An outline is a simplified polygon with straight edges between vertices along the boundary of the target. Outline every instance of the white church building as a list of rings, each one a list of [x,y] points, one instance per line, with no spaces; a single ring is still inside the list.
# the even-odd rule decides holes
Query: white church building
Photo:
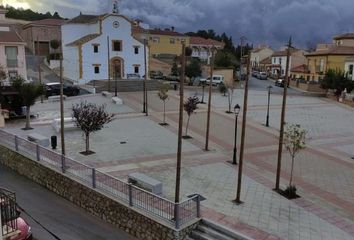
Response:
[[[133,22],[126,17],[118,14],[118,1],[111,1],[110,13],[99,15],[80,15],[64,23],[61,28],[62,34],[63,68],[63,76],[70,79],[76,84],[85,84],[92,80],[122,79],[126,79],[128,74],[138,74],[141,76],[145,75],[144,47],[144,43],[133,37],[132,32]],[[148,66],[148,50],[146,47],[146,63]]]

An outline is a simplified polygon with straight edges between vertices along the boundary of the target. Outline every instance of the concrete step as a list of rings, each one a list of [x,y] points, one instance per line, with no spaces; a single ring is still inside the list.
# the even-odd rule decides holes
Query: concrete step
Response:
[[[191,234],[191,238],[195,240],[217,240],[211,237],[207,234],[198,230],[199,229],[195,229]]]
[[[224,233],[222,233],[215,229],[211,228],[210,227],[203,224],[202,224],[197,227],[198,231],[202,232],[210,236],[214,239],[221,240],[236,240],[233,238],[228,236]]]

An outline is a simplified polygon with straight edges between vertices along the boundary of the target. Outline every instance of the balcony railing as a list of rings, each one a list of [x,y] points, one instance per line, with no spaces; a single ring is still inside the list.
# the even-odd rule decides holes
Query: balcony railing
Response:
[[[18,67],[18,60],[16,59],[12,60],[14,59],[7,59],[7,67],[9,68],[13,68]]]

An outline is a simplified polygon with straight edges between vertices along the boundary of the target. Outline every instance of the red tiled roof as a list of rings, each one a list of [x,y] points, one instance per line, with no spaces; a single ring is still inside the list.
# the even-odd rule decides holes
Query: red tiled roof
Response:
[[[152,35],[159,35],[176,36],[185,36],[185,35],[175,31],[169,30],[154,29],[150,29],[146,31],[148,32],[148,33]]]
[[[211,39],[207,39],[200,37],[190,37],[190,44],[193,45],[200,45],[217,46],[224,46],[224,43]]]
[[[92,23],[97,22],[102,15],[87,15],[81,14],[76,17],[67,21],[66,23],[69,24],[79,24]]]
[[[24,42],[21,38],[16,32],[8,31],[0,31],[0,42],[13,43],[24,43]]]
[[[308,68],[306,64],[302,64],[302,65],[297,66],[291,69],[291,72],[306,73],[308,72]]]
[[[272,62],[271,61],[271,57],[268,57],[266,58],[261,61],[260,60],[260,64],[271,64]]]
[[[354,33],[344,33],[346,34],[341,34],[336,36],[333,38],[334,40],[347,39],[354,39]]]
[[[92,40],[98,37],[99,36],[101,35],[99,34],[89,34],[87,35],[86,35],[68,44],[65,45],[68,46],[76,46],[82,44],[83,44]]]
[[[313,56],[330,55],[354,55],[354,47],[342,46],[334,46],[328,49],[315,51],[305,55],[306,56]]]
[[[44,20],[34,21],[28,25],[43,25],[58,26],[62,25],[66,20],[62,19],[42,19]]]

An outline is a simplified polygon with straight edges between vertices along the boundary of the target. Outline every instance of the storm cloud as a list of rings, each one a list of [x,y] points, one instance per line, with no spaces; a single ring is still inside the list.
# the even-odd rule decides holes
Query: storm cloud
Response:
[[[353,19],[354,1],[350,0],[121,0],[121,13],[135,19],[140,19],[154,27],[164,28],[174,26],[179,32],[195,31],[202,29],[213,29],[218,33],[225,32],[233,37],[236,44],[241,36],[246,36],[249,42],[255,44],[263,43],[278,47],[285,44],[290,35],[292,35],[295,46],[306,47],[321,42],[330,42],[334,34],[354,31]],[[81,11],[85,13],[104,13],[108,8],[107,1],[100,0],[64,0],[58,1],[42,0],[39,9],[45,6],[51,11],[55,10],[67,17],[73,17]],[[40,1],[29,2],[32,6]]]

